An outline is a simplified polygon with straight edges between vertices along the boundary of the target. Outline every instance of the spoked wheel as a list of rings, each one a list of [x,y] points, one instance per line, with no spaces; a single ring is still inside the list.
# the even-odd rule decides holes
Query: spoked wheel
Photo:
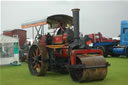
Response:
[[[103,56],[98,56],[92,55],[88,56],[81,55],[77,56],[77,62],[76,60],[77,64],[75,65],[81,65],[79,64],[85,65],[86,68],[76,67],[78,68],[71,68],[73,67],[69,68],[69,72],[71,77],[73,81],[77,82],[90,81],[102,80],[106,77],[107,73],[107,69],[106,62]],[[100,66],[106,66],[101,68],[100,67]],[[96,67],[94,68],[89,68],[91,67]]]
[[[32,75],[37,75],[38,76],[45,75],[47,71],[48,67],[48,62],[45,62],[42,60],[46,59],[47,55],[47,53],[46,48],[42,47],[44,46],[32,45],[29,51],[28,58],[28,63],[29,69]]]

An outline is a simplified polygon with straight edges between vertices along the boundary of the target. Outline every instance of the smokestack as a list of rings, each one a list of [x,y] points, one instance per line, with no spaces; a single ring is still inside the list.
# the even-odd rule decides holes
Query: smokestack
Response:
[[[79,13],[80,9],[72,9],[73,15],[73,20],[74,30],[74,34],[75,42],[78,42],[79,40]]]

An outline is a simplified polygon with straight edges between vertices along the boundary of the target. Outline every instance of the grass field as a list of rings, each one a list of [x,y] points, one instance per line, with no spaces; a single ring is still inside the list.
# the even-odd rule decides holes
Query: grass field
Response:
[[[111,62],[111,66],[108,69],[108,74],[106,78],[104,79],[106,80],[100,81],[95,81],[91,82],[79,83],[73,82],[68,74],[66,75],[59,74],[53,73],[48,72],[46,76],[42,77],[33,76],[30,74],[26,63],[22,63],[22,66],[8,66],[0,67],[0,85],[128,85],[128,58],[108,58],[106,59],[110,64]]]

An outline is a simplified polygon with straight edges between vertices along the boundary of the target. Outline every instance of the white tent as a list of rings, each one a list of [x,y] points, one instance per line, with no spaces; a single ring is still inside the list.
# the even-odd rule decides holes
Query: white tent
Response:
[[[18,38],[14,37],[7,36],[3,35],[0,35],[0,65],[6,65],[10,64],[10,63],[15,61],[19,61],[19,47]]]

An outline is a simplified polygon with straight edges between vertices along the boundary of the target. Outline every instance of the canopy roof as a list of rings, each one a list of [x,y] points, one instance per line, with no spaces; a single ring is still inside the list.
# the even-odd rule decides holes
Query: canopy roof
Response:
[[[52,27],[50,28],[56,28],[58,24],[58,22],[64,23],[62,24],[66,26],[67,24],[72,25],[72,19],[74,19],[70,16],[68,15],[58,14],[60,15],[55,15],[49,16],[43,19],[30,22],[29,22],[22,24],[22,28],[26,28],[38,26],[48,24]]]

